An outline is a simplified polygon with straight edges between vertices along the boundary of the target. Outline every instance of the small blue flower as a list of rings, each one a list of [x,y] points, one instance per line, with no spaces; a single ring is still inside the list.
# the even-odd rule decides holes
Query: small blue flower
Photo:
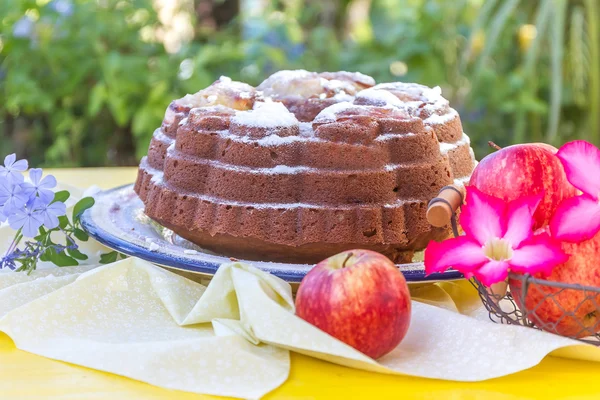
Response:
[[[8,218],[4,213],[4,207],[0,207],[0,223],[4,223],[7,219]]]
[[[6,178],[9,184],[19,184],[23,182],[24,178],[22,172],[26,171],[28,167],[28,163],[27,160],[16,160],[16,156],[13,152],[13,154],[7,155],[4,160],[4,166],[0,166],[0,178]]]
[[[42,216],[44,226],[49,229],[53,229],[59,226],[59,222],[58,217],[66,215],[66,205],[61,202],[55,202],[51,204],[45,203],[37,198],[32,208]]]
[[[34,20],[30,17],[26,15],[20,18],[13,26],[13,36],[17,38],[26,38],[30,39],[33,37],[35,24]]]
[[[74,7],[72,2],[68,0],[53,0],[49,5],[51,9],[60,14],[67,17],[72,15],[74,10],[73,9]]]
[[[8,254],[1,258],[0,259],[0,270],[7,268],[12,270],[16,270],[15,258],[12,254]]]
[[[8,216],[8,221],[11,228],[16,230],[21,229],[24,236],[29,237],[34,237],[38,235],[39,229],[43,224],[44,218],[41,212],[27,208],[23,208],[15,211],[15,212]]]
[[[23,191],[29,198],[29,204],[35,200],[36,196],[46,204],[49,204],[54,198],[54,193],[51,189],[57,186],[57,182],[54,176],[48,175],[42,179],[42,169],[38,168],[32,168],[29,172],[31,183],[25,182],[21,184]]]
[[[15,185],[11,184],[4,180],[0,180],[0,204],[3,208],[3,214],[7,217],[13,212],[24,207],[30,198],[25,194],[19,185]]]

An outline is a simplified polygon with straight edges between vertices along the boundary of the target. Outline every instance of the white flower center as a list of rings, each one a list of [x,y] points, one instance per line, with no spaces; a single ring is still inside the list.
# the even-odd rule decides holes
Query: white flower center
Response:
[[[483,247],[483,251],[486,257],[491,260],[498,261],[504,261],[509,260],[513,257],[513,252],[511,244],[508,240],[498,238],[494,238],[487,241]]]

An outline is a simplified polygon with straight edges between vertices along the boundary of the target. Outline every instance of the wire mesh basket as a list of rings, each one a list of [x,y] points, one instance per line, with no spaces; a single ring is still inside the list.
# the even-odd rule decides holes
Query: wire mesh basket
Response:
[[[477,290],[481,300],[489,314],[491,321],[499,323],[524,326],[548,332],[598,346],[600,346],[600,299],[600,288],[573,283],[566,283],[543,279],[526,274],[509,273],[506,281],[487,287],[474,277],[470,281]],[[455,237],[459,236],[457,218],[464,201],[464,193],[456,187],[443,187],[438,196],[430,201],[427,214],[432,213],[433,205],[442,210],[437,221],[439,225],[450,223]],[[432,218],[429,223],[435,224],[437,220]]]
[[[582,341],[600,347],[600,287],[595,287],[551,281],[534,277],[528,274],[520,274],[510,273],[506,282],[501,282],[490,287],[485,286],[475,278],[471,278],[471,283],[477,289],[482,302],[489,314],[490,319],[494,322],[499,323],[525,326]]]

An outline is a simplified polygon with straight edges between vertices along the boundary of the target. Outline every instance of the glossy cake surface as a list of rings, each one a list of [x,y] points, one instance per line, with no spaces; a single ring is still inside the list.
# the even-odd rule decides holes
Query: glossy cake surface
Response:
[[[397,262],[409,262],[414,252],[423,249],[430,240],[448,237],[450,229],[432,228],[425,219],[427,204],[443,186],[468,179],[475,163],[468,136],[463,133],[459,115],[442,96],[439,89],[397,82],[378,84],[370,77],[357,73],[316,73],[304,71],[280,71],[256,87],[222,78],[198,93],[173,101],[167,110],[162,126],[155,131],[146,157],[141,160],[135,190],[144,203],[146,215],[205,249],[226,256],[250,260],[314,263],[345,249],[366,248],[381,252]]]

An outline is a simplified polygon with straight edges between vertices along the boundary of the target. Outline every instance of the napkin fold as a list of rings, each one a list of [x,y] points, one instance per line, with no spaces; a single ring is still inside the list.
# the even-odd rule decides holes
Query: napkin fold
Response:
[[[477,320],[454,310],[414,300],[411,324],[407,336],[395,350],[378,360],[373,360],[297,317],[290,285],[282,280],[247,264],[236,262],[222,265],[207,287],[140,259],[129,258],[106,266],[85,266],[38,271],[28,276],[24,274],[0,274],[0,329],[11,337],[18,348],[47,357],[122,375],[162,387],[193,392],[244,398],[260,398],[286,381],[290,367],[289,350],[350,367],[388,374],[399,374],[459,381],[478,381],[510,374],[533,366],[557,348],[562,356],[600,361],[600,349],[568,339],[522,327],[495,324]],[[430,285],[416,289],[422,293],[433,292],[439,297],[431,302],[438,303],[443,285]],[[462,310],[469,301],[458,301],[454,307]],[[462,284],[457,283],[445,289],[450,293]]]

